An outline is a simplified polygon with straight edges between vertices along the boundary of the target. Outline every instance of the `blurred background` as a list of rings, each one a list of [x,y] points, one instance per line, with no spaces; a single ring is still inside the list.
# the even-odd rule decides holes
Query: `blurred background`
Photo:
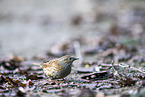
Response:
[[[106,40],[108,38],[114,39],[121,43],[128,45],[138,46],[138,44],[140,48],[143,48],[145,44],[144,42],[145,30],[144,32],[145,26],[145,0],[15,0],[11,1],[7,0],[0,0],[0,56],[6,56],[15,55],[22,56],[28,58],[35,56],[42,56],[46,54],[46,52],[50,52],[54,54],[60,54],[59,50],[63,43],[63,46],[68,43],[73,45],[75,41],[79,42],[84,51],[89,48],[94,48],[98,45],[98,41],[102,40]]]

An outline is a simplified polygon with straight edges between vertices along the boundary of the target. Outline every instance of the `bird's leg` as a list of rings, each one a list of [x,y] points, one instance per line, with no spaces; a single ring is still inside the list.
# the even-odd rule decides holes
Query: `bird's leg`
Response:
[[[62,81],[67,82],[69,82],[69,80],[67,80],[64,78],[63,77]]]
[[[51,80],[52,82],[51,77],[48,77],[45,73],[45,77],[47,77],[48,81],[51,82]]]
[[[63,77],[63,81],[66,81],[65,77],[64,79]]]
[[[48,81],[52,81],[50,77],[49,76]]]

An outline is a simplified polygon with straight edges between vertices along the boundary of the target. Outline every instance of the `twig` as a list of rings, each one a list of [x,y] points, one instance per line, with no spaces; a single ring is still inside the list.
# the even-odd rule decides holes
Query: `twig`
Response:
[[[113,71],[114,71],[114,75],[120,79],[121,79],[121,78],[117,71],[114,67],[114,63],[113,59],[111,63],[112,67]]]
[[[124,67],[122,68],[127,67],[133,69],[135,71],[139,71],[137,72],[144,73],[145,75],[145,72],[144,72],[141,70],[131,66],[126,64],[123,64],[124,65],[126,66],[122,66],[122,64],[117,64],[119,65],[117,66]]]
[[[79,57],[80,60],[84,60],[83,59],[80,48],[80,43],[77,41],[75,41],[74,44],[75,53],[77,57]]]
[[[19,85],[15,83],[11,78],[7,77],[5,78],[9,79],[7,81],[11,83],[15,86],[17,86]]]

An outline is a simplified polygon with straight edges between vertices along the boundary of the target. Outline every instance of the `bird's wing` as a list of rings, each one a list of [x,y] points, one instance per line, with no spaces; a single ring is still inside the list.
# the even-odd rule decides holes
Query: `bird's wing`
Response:
[[[53,60],[48,61],[50,62],[43,63],[43,67],[51,67],[53,62],[55,61]]]
[[[55,60],[57,59],[53,60],[48,61],[50,62],[43,63],[43,66],[41,67],[60,67],[59,60]]]

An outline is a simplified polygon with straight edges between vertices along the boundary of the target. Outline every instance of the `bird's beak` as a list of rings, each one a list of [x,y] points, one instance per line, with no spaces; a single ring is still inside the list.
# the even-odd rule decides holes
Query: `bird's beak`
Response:
[[[79,58],[74,58],[74,60],[79,60]]]

